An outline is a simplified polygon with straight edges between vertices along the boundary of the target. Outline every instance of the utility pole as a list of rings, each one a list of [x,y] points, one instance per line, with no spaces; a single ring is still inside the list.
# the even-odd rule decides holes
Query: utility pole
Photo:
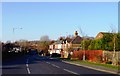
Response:
[[[116,53],[116,29],[115,28],[113,29],[112,25],[110,28],[112,29],[113,39],[113,52],[112,61],[112,65],[116,65],[117,64]]]
[[[83,45],[82,50],[84,51],[83,56],[83,60],[84,62],[86,57],[85,54],[85,43],[84,39],[85,39],[84,33],[80,27],[79,30],[83,38]]]
[[[114,42],[113,50],[113,54],[112,61],[112,65],[116,65],[116,35],[117,34],[113,33],[113,44]]]
[[[113,44],[114,42],[113,52],[112,65],[116,65],[116,61],[117,63],[116,58],[116,33],[113,33]]]

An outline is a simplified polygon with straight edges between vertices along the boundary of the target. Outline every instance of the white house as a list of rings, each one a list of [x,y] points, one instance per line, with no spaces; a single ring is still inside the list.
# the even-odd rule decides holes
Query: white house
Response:
[[[49,46],[49,50],[47,50],[51,53],[49,54],[56,53],[61,54],[62,46],[62,41],[58,41],[50,45]]]

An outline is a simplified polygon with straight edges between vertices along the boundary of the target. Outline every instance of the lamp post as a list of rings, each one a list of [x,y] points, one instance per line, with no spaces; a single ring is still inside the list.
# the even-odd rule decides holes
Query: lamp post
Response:
[[[13,28],[13,44],[15,41],[14,40],[15,34],[15,30],[18,29],[23,29],[21,28]]]

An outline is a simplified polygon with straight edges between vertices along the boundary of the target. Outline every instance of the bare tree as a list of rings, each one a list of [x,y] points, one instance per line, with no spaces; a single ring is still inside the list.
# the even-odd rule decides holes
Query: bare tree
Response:
[[[43,35],[45,36],[41,36],[40,41],[50,41],[49,36],[47,35]]]
[[[20,46],[26,47],[27,45],[28,40],[22,39],[18,40],[20,41],[16,41],[18,42]]]

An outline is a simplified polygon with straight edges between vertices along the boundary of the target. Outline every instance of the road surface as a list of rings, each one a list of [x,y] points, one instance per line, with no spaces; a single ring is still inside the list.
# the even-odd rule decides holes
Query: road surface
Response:
[[[99,75],[103,74],[105,75],[110,74],[110,73],[99,71],[87,68],[80,66],[73,65],[71,64],[65,63],[58,59],[48,57],[44,57],[37,55],[24,55],[26,56],[22,56],[17,58],[4,61],[2,65],[2,72],[3,76],[6,74],[28,74],[26,75],[30,74],[28,75],[37,74],[46,74],[50,75],[51,73],[51,75],[56,74],[70,75],[68,74],[73,75],[80,75],[95,74],[97,75],[95,76],[99,76],[96,74],[100,74]],[[112,74],[111,76],[113,76]],[[111,75],[108,75],[109,76]]]

